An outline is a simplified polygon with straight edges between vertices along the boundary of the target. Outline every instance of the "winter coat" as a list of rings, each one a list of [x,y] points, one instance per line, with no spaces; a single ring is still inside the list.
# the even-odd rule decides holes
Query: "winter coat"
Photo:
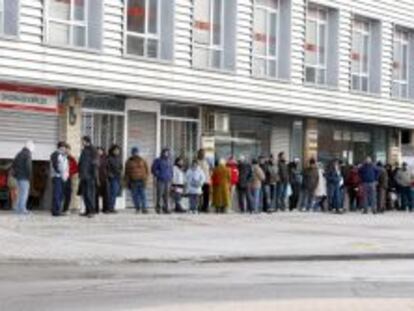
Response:
[[[199,167],[197,166],[196,168],[192,168],[188,169],[186,175],[187,189],[187,193],[191,195],[198,195],[202,194],[202,187],[204,184],[206,180],[203,170]]]
[[[289,177],[288,168],[286,162],[287,161],[279,160],[278,165],[278,172],[279,182],[284,183],[290,182],[289,181]]]
[[[261,182],[264,184],[270,184],[271,182],[271,175],[269,163],[262,163],[264,164],[259,164],[259,166],[264,174],[265,177],[263,181]]]
[[[238,164],[239,178],[238,187],[241,189],[247,189],[251,183],[253,179],[253,173],[252,168],[250,164],[246,162],[242,162]]]
[[[149,177],[149,168],[147,162],[141,157],[137,155],[133,156],[131,156],[127,161],[125,167],[125,179],[127,183],[128,184],[133,181],[142,181],[146,183]]]
[[[99,183],[100,185],[104,185],[107,183],[108,177],[108,159],[106,155],[102,155],[98,157],[98,177]]]
[[[81,154],[79,161],[79,176],[80,180],[97,180],[97,173],[98,161],[96,149],[92,146],[85,146],[82,151]]]
[[[357,168],[352,168],[348,173],[345,180],[345,185],[350,188],[357,188],[359,187],[361,183],[361,179],[359,175],[359,172]]]
[[[13,172],[13,176],[18,180],[30,180],[32,175],[32,154],[29,149],[25,147],[17,154],[13,162],[12,166]]]
[[[317,188],[319,180],[319,172],[317,167],[315,166],[309,166],[311,167],[307,167],[304,171],[303,181],[303,185],[305,189],[312,193],[314,193],[316,188]]]
[[[227,167],[230,169],[231,177],[231,185],[234,186],[238,184],[239,178],[239,172],[237,164],[235,161],[230,161],[227,163]]]
[[[213,198],[212,202],[214,207],[228,207],[230,204],[230,195],[231,175],[230,170],[224,165],[218,165],[213,171],[212,177],[213,193]]]
[[[292,184],[301,185],[303,181],[303,177],[301,172],[296,163],[293,162],[288,165],[289,179],[290,183]]]
[[[158,181],[166,182],[170,182],[172,180],[173,176],[173,167],[171,162],[170,159],[165,157],[161,156],[154,161],[151,169],[152,173],[157,180]]]
[[[397,183],[400,187],[410,187],[413,179],[412,173],[407,169],[408,170],[399,169],[397,173],[396,174],[395,179]]]
[[[318,171],[318,183],[316,188],[314,192],[314,195],[317,197],[323,197],[327,196],[327,184],[324,171],[322,168],[319,168]]]
[[[329,169],[327,173],[326,174],[326,178],[328,187],[340,187],[341,182],[342,180],[341,172],[334,169]]]
[[[69,178],[69,163],[66,154],[65,154],[58,150],[56,150],[56,151],[52,153],[50,160],[50,174],[52,178],[59,178],[65,181]]]
[[[263,171],[259,165],[258,164],[254,164],[252,167],[253,172],[252,187],[252,188],[257,189],[261,188],[262,186],[262,184],[265,179],[265,175]]]
[[[182,193],[184,192],[184,188],[186,181],[185,173],[181,168],[176,165],[173,168],[173,175],[172,184],[171,186],[173,191],[177,193]]]
[[[359,173],[362,183],[372,183],[377,181],[378,177],[378,171],[376,167],[371,163],[370,164],[366,163],[364,164],[363,164],[359,170]]]
[[[122,161],[121,156],[111,154],[113,155],[109,155],[108,160],[108,177],[111,178],[120,178],[122,175],[123,169],[123,165]]]
[[[199,166],[202,170],[204,174],[206,179],[205,182],[207,184],[211,184],[211,171],[209,163],[205,159],[203,160],[198,160],[198,164]]]
[[[275,184],[279,181],[278,170],[278,166],[273,164],[274,163],[269,163],[268,165],[269,179],[269,183],[274,185]]]
[[[77,161],[76,160],[73,156],[69,155],[68,157],[69,169],[69,178],[71,178],[77,174],[78,174],[79,170]]]
[[[381,167],[379,168],[378,169],[378,187],[381,189],[387,189],[389,181],[388,182],[389,177],[387,172],[385,168]]]

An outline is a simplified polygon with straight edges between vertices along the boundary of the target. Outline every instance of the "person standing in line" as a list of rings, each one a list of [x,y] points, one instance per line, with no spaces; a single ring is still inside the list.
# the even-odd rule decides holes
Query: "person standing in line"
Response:
[[[143,214],[147,214],[148,212],[146,193],[146,187],[148,180],[150,172],[149,171],[149,167],[146,161],[140,156],[138,147],[133,147],[131,150],[131,157],[127,161],[125,165],[125,183],[128,189],[130,190],[132,199],[137,213],[139,213],[141,210]]]
[[[226,166],[226,162],[224,159],[220,159],[218,164],[213,171],[212,177],[213,191],[213,205],[216,209],[216,213],[226,213],[230,204],[230,193],[231,175],[230,171]]]
[[[278,173],[277,194],[277,198],[276,202],[277,206],[277,209],[280,210],[284,211],[286,208],[285,203],[286,205],[285,199],[286,201],[287,190],[289,179],[288,169],[284,152],[280,152],[278,155]]]
[[[170,150],[166,148],[162,150],[160,157],[155,160],[153,164],[151,169],[152,173],[156,180],[156,211],[159,215],[162,212],[166,214],[170,214],[169,205],[169,196],[170,186],[173,176],[173,168],[170,157]]]
[[[235,202],[238,201],[235,199],[236,193],[236,187],[238,183],[239,178],[239,174],[238,165],[233,156],[231,156],[228,160],[226,166],[229,168],[231,176],[230,197],[230,207],[234,210],[236,210],[235,206]]]
[[[71,152],[71,148],[69,144],[66,144],[66,154],[68,162],[69,172],[69,177],[67,181],[65,182],[64,187],[64,194],[63,213],[67,213],[69,210],[70,206],[72,203],[73,189],[76,189],[75,184],[76,186],[77,181],[76,181],[78,173],[78,164],[76,160],[72,155]]]
[[[377,195],[377,212],[380,213],[384,213],[386,208],[386,199],[388,188],[389,181],[389,177],[387,172],[382,163],[380,160],[377,164],[378,174]]]
[[[397,181],[397,176],[399,172],[402,168],[400,166],[398,162],[396,162],[394,166],[393,172],[392,174],[393,178],[395,181],[395,190],[396,192],[395,209],[399,210],[403,210],[402,206],[401,208],[402,198],[402,190],[398,182]]]
[[[14,159],[12,166],[13,176],[17,181],[18,195],[16,205],[16,213],[19,214],[25,215],[29,214],[27,207],[27,203],[29,195],[30,189],[30,183],[32,175],[32,154],[35,148],[33,141],[28,141],[23,149],[18,153]]]
[[[388,184],[386,198],[386,209],[388,210],[392,210],[394,209],[396,204],[395,203],[397,195],[396,184],[395,178],[393,170],[392,165],[388,163],[385,167],[388,177]]]
[[[205,182],[205,178],[203,170],[200,168],[197,160],[193,160],[191,167],[187,171],[186,175],[187,187],[187,193],[189,197],[189,201],[190,211],[194,214],[198,212],[199,199],[202,192],[202,187]]]
[[[118,145],[114,144],[109,150],[109,154],[107,164],[108,162],[108,174],[109,190],[109,194],[108,213],[116,213],[116,200],[120,195],[122,190],[121,183],[122,174],[123,170],[123,166],[121,154],[121,149]]]
[[[252,175],[253,173],[252,180],[251,188],[252,190],[252,200],[253,204],[252,212],[256,213],[260,213],[261,211],[261,195],[262,183],[264,182],[265,178],[265,174],[261,168],[257,160],[253,158],[252,163]]]
[[[91,218],[94,216],[96,209],[96,191],[98,175],[98,161],[97,152],[92,143],[90,137],[85,136],[82,138],[82,142],[83,148],[80,156],[79,163],[79,180],[80,178],[79,192],[83,199],[85,207],[85,212],[79,215],[84,216]]]
[[[411,191],[411,187],[413,180],[413,176],[408,167],[408,165],[405,161],[402,165],[402,168],[399,169],[396,175],[396,181],[399,186],[401,195],[401,209],[404,210],[412,212],[414,207],[413,204],[413,196]]]
[[[368,213],[369,209],[375,214],[377,211],[376,195],[376,190],[378,178],[378,169],[373,165],[371,157],[367,157],[363,165],[359,169],[359,173],[361,180],[363,191],[364,198],[363,201],[363,213]]]
[[[340,189],[343,182],[343,177],[342,177],[339,165],[338,160],[333,160],[330,164],[328,170],[326,174],[327,185],[328,191],[328,198],[329,206],[331,211],[335,211],[336,213],[340,213],[342,209],[341,205],[341,198]]]
[[[206,161],[205,150],[201,148],[198,152],[197,157],[198,163],[201,169],[203,170],[205,178],[205,182],[202,188],[202,193],[203,191],[201,204],[200,211],[204,213],[208,213],[210,204],[211,181],[211,168],[207,160]]]
[[[348,193],[349,199],[349,210],[351,211],[357,211],[360,205],[360,195],[361,179],[360,179],[358,167],[356,165],[352,165],[351,169],[349,170],[345,180],[345,185]]]
[[[108,165],[108,159],[104,149],[101,147],[97,148],[98,171],[98,175],[95,206],[96,210],[96,214],[99,214],[101,210],[100,207],[100,200],[102,197],[102,212],[106,214],[109,213],[109,200]]]
[[[50,170],[52,179],[52,184],[53,194],[52,207],[51,211],[52,215],[56,217],[62,215],[62,204],[64,200],[64,188],[69,178],[69,166],[67,157],[66,142],[59,142],[57,145],[57,150],[51,154],[50,162],[51,164]]]
[[[275,164],[275,160],[273,154],[271,154],[269,158],[268,162],[269,180],[270,206],[269,212],[274,212],[276,209],[277,186],[278,178],[278,167],[276,162]]]
[[[293,162],[289,163],[288,167],[289,175],[289,179],[291,186],[292,190],[292,194],[289,198],[289,210],[291,211],[297,208],[299,203],[301,186],[302,186],[303,178],[300,169],[300,160],[299,158],[295,158]]]
[[[262,182],[261,190],[262,206],[262,211],[265,212],[270,212],[271,206],[271,195],[270,191],[271,175],[269,167],[269,164],[265,156],[261,155],[259,158],[259,165],[265,176],[265,178]]]
[[[252,199],[250,189],[250,185],[253,179],[253,174],[251,165],[248,163],[242,154],[239,158],[238,170],[239,172],[239,180],[237,185],[237,189],[239,205],[239,209],[241,213],[245,213],[247,211],[251,213],[253,212],[252,203]]]
[[[181,213],[185,212],[181,202],[182,202],[182,198],[184,193],[184,189],[186,181],[184,170],[184,160],[181,156],[175,159],[175,164],[173,168],[173,177],[171,189],[172,195],[175,205],[175,212],[177,213]]]
[[[305,168],[303,176],[303,183],[304,193],[303,206],[302,211],[309,211],[314,210],[315,196],[315,192],[319,182],[319,172],[316,163],[315,159],[309,159],[309,164],[307,168]]]
[[[327,182],[326,180],[324,167],[323,163],[319,162],[317,165],[318,169],[318,184],[315,190],[315,196],[316,202],[314,206],[315,210],[318,206],[320,211],[326,211],[326,204],[325,204],[327,196]]]

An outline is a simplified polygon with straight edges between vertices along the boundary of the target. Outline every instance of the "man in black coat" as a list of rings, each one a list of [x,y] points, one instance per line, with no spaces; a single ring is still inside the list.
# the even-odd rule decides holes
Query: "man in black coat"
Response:
[[[98,173],[98,159],[96,149],[92,145],[90,137],[86,136],[82,138],[83,149],[79,161],[79,168],[80,190],[85,206],[85,212],[81,216],[93,217],[96,210],[96,192]]]
[[[240,156],[238,167],[239,173],[239,178],[237,186],[237,190],[239,203],[239,208],[241,213],[246,213],[246,202],[247,204],[247,210],[251,213],[253,212],[252,203],[252,199],[250,189],[250,185],[252,181],[253,177],[252,167],[246,160],[244,156]]]

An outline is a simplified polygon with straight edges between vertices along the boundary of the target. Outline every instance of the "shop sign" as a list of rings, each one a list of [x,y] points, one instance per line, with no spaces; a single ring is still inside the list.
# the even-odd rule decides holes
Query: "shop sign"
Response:
[[[35,112],[40,113],[58,113],[57,96],[57,90],[49,88],[26,86],[4,83],[0,83],[0,109]]]

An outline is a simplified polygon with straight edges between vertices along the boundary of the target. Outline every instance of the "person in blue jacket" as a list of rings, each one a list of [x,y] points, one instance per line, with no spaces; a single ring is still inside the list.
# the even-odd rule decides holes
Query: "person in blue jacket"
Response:
[[[162,212],[166,214],[170,213],[169,206],[169,193],[171,182],[173,178],[173,166],[170,157],[170,150],[166,148],[162,150],[160,157],[156,159],[153,163],[151,171],[156,180],[156,213],[161,213]]]
[[[343,179],[339,165],[338,160],[333,160],[330,164],[326,174],[329,207],[331,211],[334,211],[339,214],[342,210],[341,201],[341,187],[343,183]]]
[[[368,213],[369,209],[371,209],[373,213],[377,213],[377,205],[376,201],[377,193],[376,188],[379,175],[379,171],[377,167],[372,163],[372,159],[369,157],[367,157],[363,165],[359,169],[359,175],[361,180],[363,191],[363,213]]]

